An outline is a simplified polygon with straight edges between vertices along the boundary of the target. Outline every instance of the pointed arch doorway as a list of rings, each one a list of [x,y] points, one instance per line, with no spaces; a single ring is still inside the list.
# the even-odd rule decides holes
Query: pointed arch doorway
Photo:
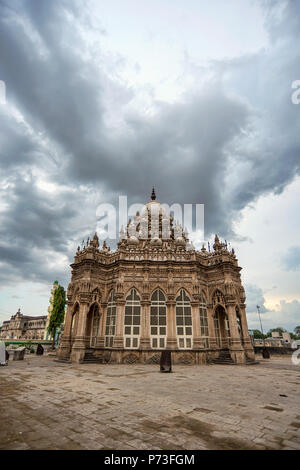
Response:
[[[225,310],[223,306],[219,305],[215,308],[214,318],[214,322],[216,342],[218,347],[224,349],[229,348],[230,344],[230,330],[228,317]]]
[[[87,318],[86,334],[87,340],[87,344],[91,347],[96,347],[100,326],[100,314],[99,305],[95,302],[90,308]]]

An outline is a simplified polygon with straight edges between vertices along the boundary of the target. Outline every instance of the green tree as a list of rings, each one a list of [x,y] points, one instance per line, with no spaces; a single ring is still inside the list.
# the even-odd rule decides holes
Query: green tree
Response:
[[[60,327],[64,320],[66,300],[66,295],[65,291],[63,287],[59,285],[54,294],[53,304],[53,308],[50,316],[48,328],[48,332],[52,337],[52,347],[54,350],[55,344],[55,335],[58,328]]]
[[[299,338],[300,336],[300,326],[296,326],[298,327],[295,327],[294,332]]]
[[[253,330],[253,338],[256,339],[263,339],[264,337],[264,336],[261,331],[256,329],[257,330]]]

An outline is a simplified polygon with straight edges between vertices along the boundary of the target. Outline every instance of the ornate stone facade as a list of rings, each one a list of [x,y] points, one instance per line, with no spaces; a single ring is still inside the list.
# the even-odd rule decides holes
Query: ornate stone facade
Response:
[[[59,360],[79,362],[94,360],[101,362],[132,363],[159,363],[160,351],[167,348],[173,351],[173,363],[200,364],[217,358],[222,351],[228,351],[236,364],[254,360],[254,354],[248,330],[245,308],[245,292],[241,283],[240,270],[234,251],[229,251],[227,245],[216,236],[212,253],[203,246],[201,251],[197,251],[189,241],[188,234],[168,215],[152,193],[152,198],[127,226],[126,230],[121,230],[117,251],[110,251],[105,242],[100,250],[97,235],[82,248],[78,248],[72,267],[72,276],[67,293],[67,309],[64,332],[58,354]]]
[[[44,337],[45,328],[46,326],[47,316],[40,316],[36,317],[32,316],[26,316],[21,313],[19,308],[17,313],[11,317],[10,321],[4,321],[1,330],[0,334],[0,338],[4,340],[6,339],[29,340],[42,340]]]

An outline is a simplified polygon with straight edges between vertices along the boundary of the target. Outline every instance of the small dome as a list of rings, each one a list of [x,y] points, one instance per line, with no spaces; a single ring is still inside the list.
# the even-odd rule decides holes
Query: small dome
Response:
[[[162,244],[162,240],[160,238],[156,237],[152,239],[151,239],[150,243],[153,245],[157,246],[161,246]]]
[[[130,236],[127,241],[128,244],[137,245],[139,243],[138,238],[134,236]]]

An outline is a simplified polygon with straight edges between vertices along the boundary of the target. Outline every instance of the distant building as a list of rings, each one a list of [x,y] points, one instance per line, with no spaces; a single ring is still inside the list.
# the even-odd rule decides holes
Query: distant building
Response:
[[[7,321],[4,321],[1,329],[0,336],[1,340],[5,339],[26,340],[24,339],[33,340],[42,340],[44,337],[44,333],[46,325],[47,316],[26,316],[21,313],[19,308],[17,313],[11,317],[11,319]]]
[[[290,333],[286,332],[285,331],[282,335],[282,340],[287,343],[292,343],[292,341]]]
[[[281,337],[280,332],[276,331],[271,333],[271,337],[269,337],[263,340],[264,339],[254,339],[254,346],[278,347],[291,347],[292,343],[292,340],[289,332],[283,332]]]

